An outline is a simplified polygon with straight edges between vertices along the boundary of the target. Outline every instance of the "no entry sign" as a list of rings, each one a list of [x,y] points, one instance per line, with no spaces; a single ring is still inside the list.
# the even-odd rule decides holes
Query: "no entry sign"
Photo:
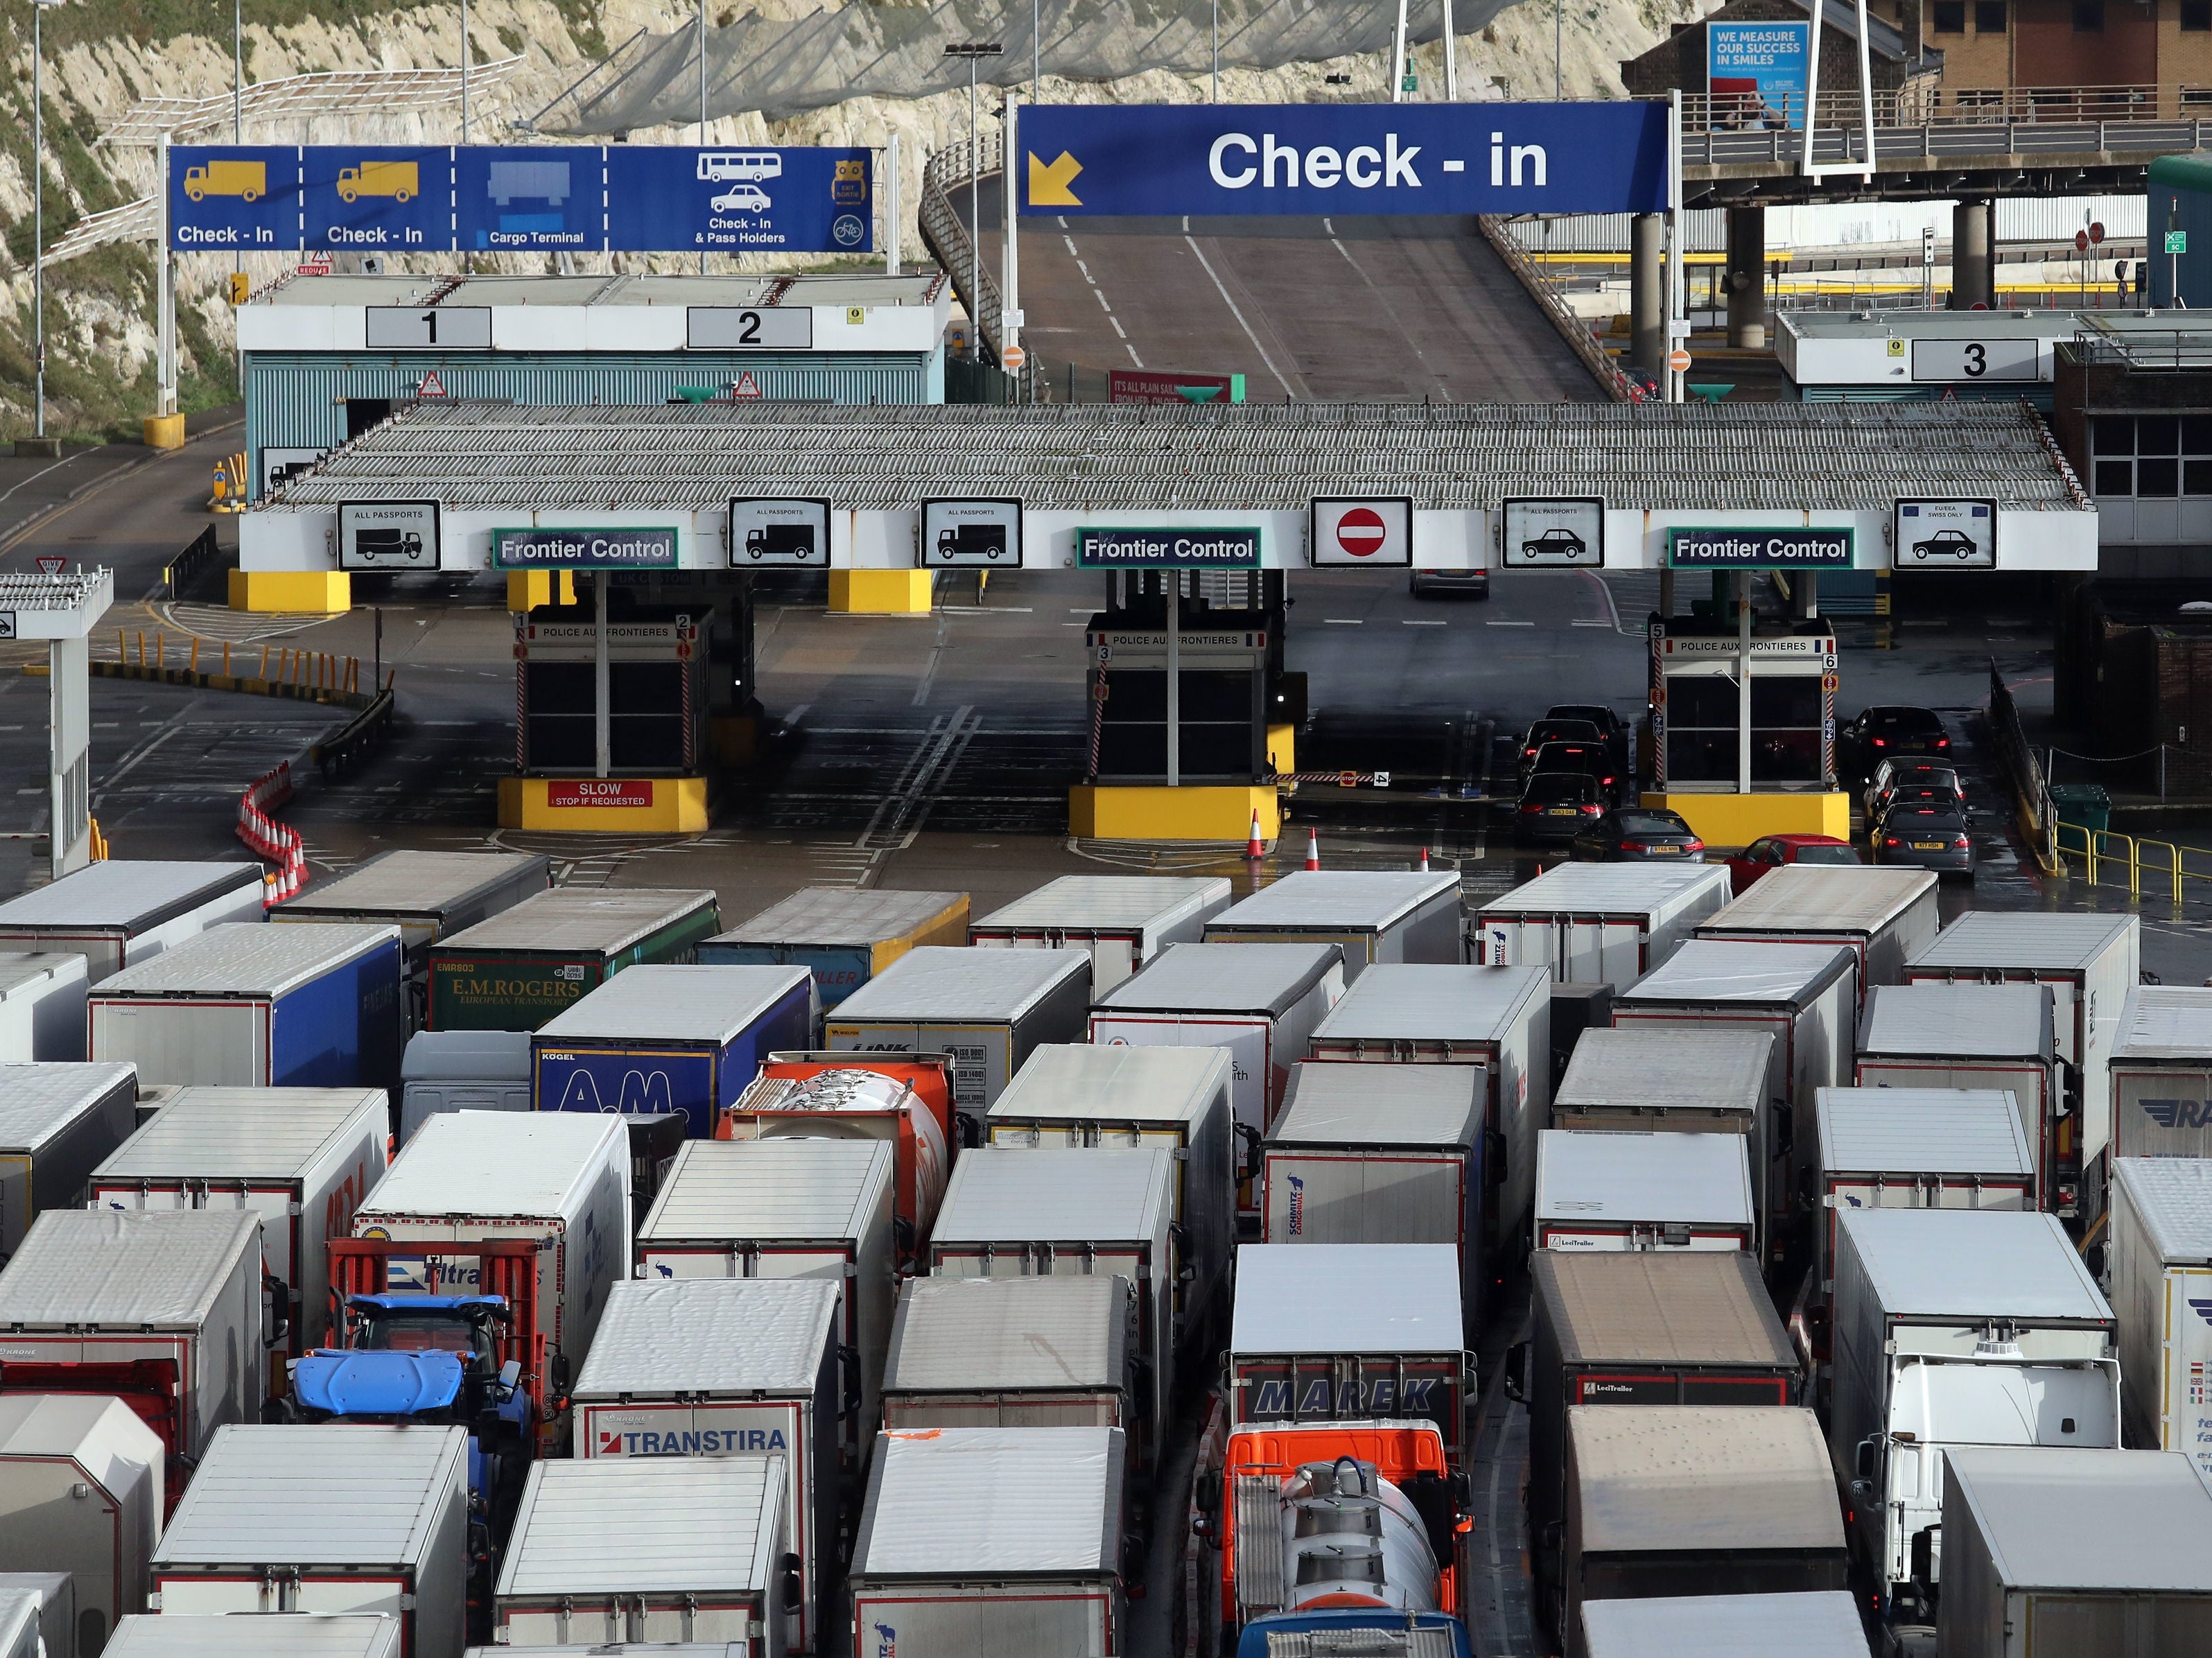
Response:
[[[1309,554],[1313,566],[1342,568],[1409,567],[1412,562],[1411,525],[1413,507],[1410,498],[1313,498],[1310,509]]]

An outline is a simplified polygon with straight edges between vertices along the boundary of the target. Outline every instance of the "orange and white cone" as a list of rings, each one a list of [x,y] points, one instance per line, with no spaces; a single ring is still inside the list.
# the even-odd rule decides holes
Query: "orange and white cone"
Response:
[[[1428,850],[1425,845],[1421,849],[1418,868],[1420,872],[1430,872],[1431,868]]]
[[[1265,853],[1259,816],[1255,808],[1252,813],[1247,851],[1248,859],[1259,859],[1264,857]]]
[[[1310,828],[1309,835],[1309,844],[1304,866],[1305,870],[1317,872],[1321,867],[1316,831]]]

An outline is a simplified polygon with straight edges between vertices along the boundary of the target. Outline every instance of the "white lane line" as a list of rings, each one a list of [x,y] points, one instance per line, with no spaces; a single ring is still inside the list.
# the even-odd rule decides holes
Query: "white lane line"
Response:
[[[4,492],[0,492],[0,501],[3,501],[30,483],[93,452],[89,449],[84,449],[67,456],[19,481]]]
[[[1615,624],[1599,619],[1574,619],[1570,625],[1576,628],[1613,629]]]
[[[1496,628],[1533,628],[1536,625],[1533,621],[1490,620],[1485,623],[1486,626]]]
[[[1401,618],[1401,625],[1417,627],[1444,628],[1449,625],[1445,621],[1431,619],[1420,619]]]
[[[1072,258],[1078,257],[1076,246],[1071,236],[1064,234],[1063,240]],[[1064,219],[1060,222],[1064,227],[1065,222]]]
[[[1126,331],[1120,322],[1118,317],[1114,317],[1109,313],[1109,319],[1116,332],[1118,337],[1126,342],[1127,338]]]
[[[1091,289],[1101,305],[1102,309],[1111,314],[1111,307],[1103,292],[1095,287]]]
[[[1292,387],[1266,349],[1234,301],[1194,238],[1186,234],[1185,240],[1213,283],[1224,301],[1246,334],[1271,374],[1279,380],[1287,398],[1294,395]]]
[[[1364,625],[1364,618],[1346,618],[1328,617],[1323,619],[1325,625]]]
[[[1083,275],[1087,283],[1095,284],[1095,279],[1089,271],[1085,262],[1079,258],[1077,261],[1079,270]],[[1072,240],[1069,244],[1071,251],[1073,252]]]
[[[1134,349],[1133,345],[1127,343],[1125,338],[1124,344],[1133,366],[1142,371],[1146,366]]]

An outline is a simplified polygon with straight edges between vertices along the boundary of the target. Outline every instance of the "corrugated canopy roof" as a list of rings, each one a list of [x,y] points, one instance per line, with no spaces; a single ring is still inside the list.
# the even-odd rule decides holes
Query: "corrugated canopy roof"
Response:
[[[1510,495],[1603,495],[1618,507],[1664,510],[1888,510],[1898,495],[1994,497],[2008,507],[2084,510],[2087,500],[2032,409],[2013,403],[1458,405],[1297,404],[1163,408],[1127,405],[797,405],[787,404],[575,407],[422,402],[340,449],[255,510],[322,512],[344,501],[434,498],[451,508],[703,509],[735,496],[830,496],[841,509],[915,509],[926,496],[1018,495],[1035,511],[1304,510],[1316,494],[1406,495],[1421,508],[1490,508]]]

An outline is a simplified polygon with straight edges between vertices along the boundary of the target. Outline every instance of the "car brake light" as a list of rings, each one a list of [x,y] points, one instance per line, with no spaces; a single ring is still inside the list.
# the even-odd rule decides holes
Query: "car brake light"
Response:
[[[1621,851],[1627,852],[1648,852],[1653,848],[1647,843],[1632,841],[1624,841],[1619,844]]]
[[[1583,814],[1589,816],[1601,816],[1604,809],[1601,805],[1594,803],[1582,805],[1580,810]]]
[[[1951,844],[1954,849],[1968,849],[1971,843],[1966,835],[1962,835],[1953,838]]]
[[[1886,739],[1878,737],[1872,738],[1873,747],[1879,748],[1886,746]]]
[[[1884,838],[1883,844],[1887,847],[1894,847],[1902,844],[1898,837],[1889,836]]]
[[[1693,838],[1684,843],[1683,850],[1686,853],[1701,853],[1705,849],[1705,845],[1700,839]]]
[[[1523,802],[1519,808],[1522,812],[1532,813],[1538,812],[1543,809],[1540,802]]]

